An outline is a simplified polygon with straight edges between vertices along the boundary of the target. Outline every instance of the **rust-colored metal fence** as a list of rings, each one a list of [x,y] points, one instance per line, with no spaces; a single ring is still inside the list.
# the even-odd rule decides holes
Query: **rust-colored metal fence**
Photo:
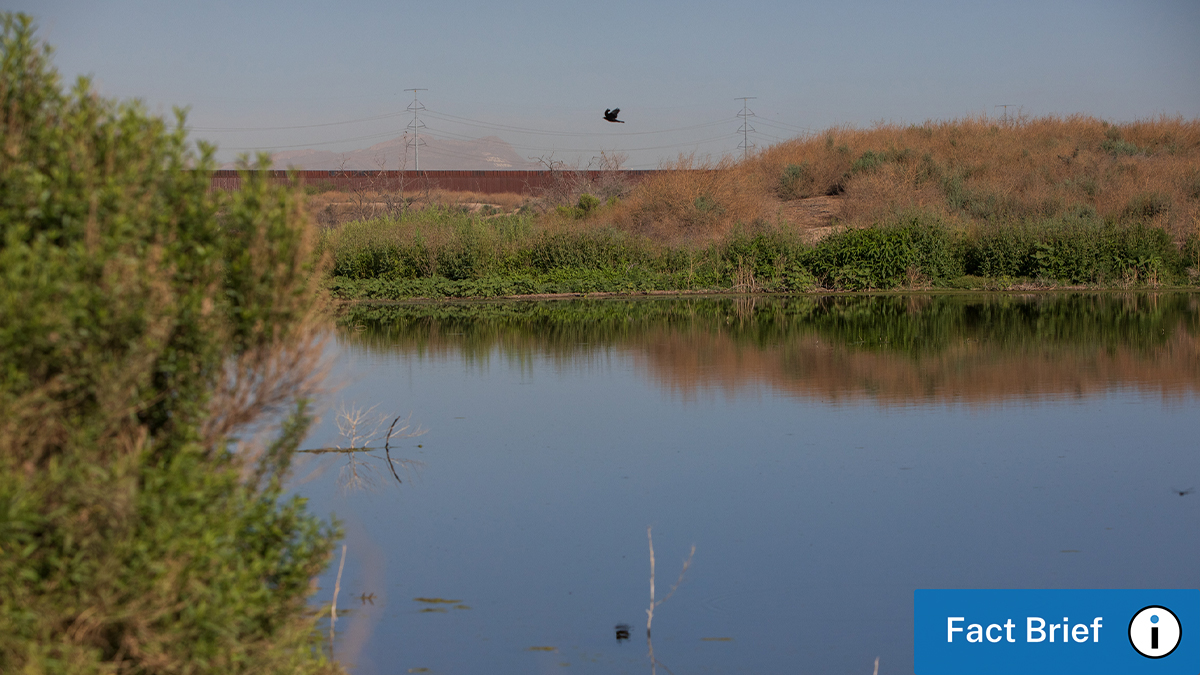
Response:
[[[475,171],[471,170],[451,171],[340,171],[296,171],[292,172],[272,170],[267,172],[273,182],[282,183],[294,180],[301,186],[344,191],[369,190],[421,191],[429,189],[483,193],[487,194],[506,193],[528,194],[555,186],[557,181],[574,177],[598,180],[609,176],[614,172],[604,171]],[[239,172],[234,170],[218,170],[213,172],[211,184],[212,189],[233,191],[240,188],[241,180]],[[632,182],[639,181],[659,170],[619,170],[620,175]]]

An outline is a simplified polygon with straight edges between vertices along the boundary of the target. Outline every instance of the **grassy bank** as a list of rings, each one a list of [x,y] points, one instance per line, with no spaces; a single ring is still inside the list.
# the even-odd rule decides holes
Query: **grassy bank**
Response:
[[[844,290],[941,287],[988,288],[1079,286],[1130,288],[1197,284],[1200,274],[1200,122],[1166,118],[1116,126],[1093,118],[1072,117],[998,122],[982,118],[912,126],[882,125],[867,130],[839,129],[773,146],[742,162],[706,163],[683,157],[666,171],[603,201],[579,189],[518,213],[469,213],[461,208],[429,206],[325,229],[321,245],[334,263],[329,284],[336,296],[350,300],[672,290],[801,291],[818,288]],[[797,222],[790,214],[813,198],[833,199],[838,212],[827,228]]]
[[[329,287],[342,299],[399,299],[411,297],[483,297],[548,293],[643,292],[672,290],[730,290],[748,292],[799,292],[817,289],[857,290],[930,287],[995,289],[1065,285],[1132,288],[1196,284],[1200,243],[1193,233],[1178,242],[1166,229],[1147,222],[1120,223],[1087,216],[1051,218],[1038,221],[968,227],[923,212],[900,214],[889,221],[860,228],[842,228],[812,244],[798,231],[763,224],[739,228],[703,244],[667,244],[599,222],[586,227],[557,223],[548,227],[533,216],[475,217],[445,210],[429,210],[398,219],[354,223],[326,232],[322,245],[333,261]]]

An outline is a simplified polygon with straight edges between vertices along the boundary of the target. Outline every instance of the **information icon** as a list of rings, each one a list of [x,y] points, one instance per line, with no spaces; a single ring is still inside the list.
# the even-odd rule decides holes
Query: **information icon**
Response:
[[[1137,612],[1130,621],[1128,633],[1130,643],[1137,652],[1146,657],[1156,659],[1165,657],[1172,653],[1180,643],[1182,631],[1178,617],[1170,610],[1164,607],[1155,605],[1146,607]]]

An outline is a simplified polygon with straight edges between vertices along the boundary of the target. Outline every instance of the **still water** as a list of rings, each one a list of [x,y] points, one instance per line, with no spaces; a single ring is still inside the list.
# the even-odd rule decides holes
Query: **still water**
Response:
[[[336,400],[391,418],[402,414],[428,433],[391,442],[391,457],[412,460],[394,478],[379,454],[358,469],[369,485],[351,489],[344,456],[324,454],[301,468],[296,485],[318,515],[336,514],[346,528],[347,555],[340,588],[336,653],[358,673],[873,673],[912,673],[912,591],[921,588],[1196,588],[1200,581],[1200,467],[1200,296],[1186,294],[1072,295],[873,296],[560,301],[362,308],[351,314],[335,340]],[[694,544],[692,563],[673,596],[654,610],[652,663],[644,633],[651,590],[647,527],[653,527],[657,599],[668,593]],[[314,446],[343,444],[333,423],[336,403],[308,441]],[[330,602],[338,562],[336,558],[316,600]],[[628,624],[630,639],[617,641],[616,625]]]

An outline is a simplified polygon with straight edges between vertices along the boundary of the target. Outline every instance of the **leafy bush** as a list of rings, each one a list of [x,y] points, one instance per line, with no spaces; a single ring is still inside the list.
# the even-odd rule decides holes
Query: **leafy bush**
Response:
[[[813,178],[811,174],[810,167],[806,161],[799,164],[788,164],[783,171],[779,178],[777,192],[780,198],[786,200],[793,200],[809,196],[811,191]]]
[[[894,288],[906,282],[914,273],[935,281],[957,277],[963,274],[961,246],[950,230],[939,222],[927,222],[916,216],[910,216],[893,224],[838,232],[822,240],[805,261],[815,277],[828,286],[853,290]]]
[[[1036,235],[1027,227],[1008,226],[1004,227],[992,227],[977,235],[967,255],[966,266],[968,274],[991,278],[1036,276],[1032,258],[1036,241]]]
[[[852,163],[850,172],[853,174],[875,172],[885,161],[884,156],[880,153],[868,150]]]
[[[0,605],[0,673],[323,672],[339,670],[324,659],[307,601],[310,579],[325,566],[337,531],[306,514],[302,499],[284,499],[283,483],[292,455],[310,423],[306,406],[320,352],[312,251],[297,195],[270,186],[259,174],[245,174],[241,191],[229,196],[209,193],[212,148],[188,149],[181,113],[174,131],[137,104],[105,101],[82,79],[66,94],[27,16],[0,16],[0,311]],[[237,432],[268,419],[284,419],[280,435],[255,456],[229,447]]]
[[[1184,265],[1180,250],[1163,229],[1141,226],[1122,226],[1086,218],[1042,221],[1018,227],[1004,226],[991,229],[977,236],[968,253],[966,269],[969,274],[992,278],[1009,277],[1045,278],[1069,283],[1164,282],[1182,275]]]
[[[601,199],[591,194],[585,193],[580,195],[577,205],[577,208],[582,216],[586,216],[597,210],[601,204]]]
[[[1116,157],[1123,156],[1132,156],[1141,153],[1142,149],[1135,144],[1117,139],[1107,139],[1100,144],[1100,150]]]
[[[587,193],[582,193],[579,198],[575,206],[560,205],[555,208],[555,211],[560,217],[570,219],[583,219],[597,212],[602,204],[601,200],[594,195]],[[610,205],[616,203],[617,197],[615,196],[609,198]]]

